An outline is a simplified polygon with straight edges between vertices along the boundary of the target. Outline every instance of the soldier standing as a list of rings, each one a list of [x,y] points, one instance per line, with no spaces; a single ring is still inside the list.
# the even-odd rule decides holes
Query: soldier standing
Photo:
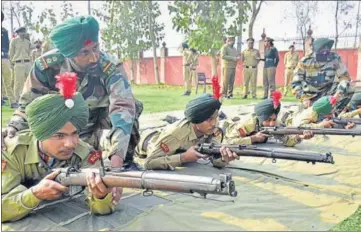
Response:
[[[39,40],[35,42],[35,49],[33,49],[31,55],[32,61],[33,63],[36,59],[37,58],[41,56],[42,55],[41,44],[42,44],[40,40]]]
[[[222,68],[222,80],[223,86],[222,91],[222,95],[229,99],[233,97],[233,89],[235,78],[235,72],[237,64],[237,62],[240,58],[237,51],[234,47],[235,41],[235,37],[233,36],[228,36],[227,39],[227,43],[223,45],[222,50],[221,48]]]
[[[350,77],[347,68],[342,62],[340,57],[337,53],[331,52],[334,41],[327,38],[321,38],[315,40],[313,44],[313,52],[307,55],[300,60],[294,72],[294,75],[292,83],[292,89],[293,93],[302,103],[305,109],[309,107],[317,100],[323,96],[335,94],[338,88],[343,86],[339,85],[342,80],[350,81]]]
[[[243,99],[246,99],[248,94],[248,88],[250,80],[251,80],[251,87],[252,95],[253,99],[256,99],[256,95],[257,73],[257,66],[259,62],[260,58],[260,54],[258,50],[254,48],[254,39],[252,38],[248,38],[247,40],[248,48],[243,51],[241,55],[241,59],[243,64],[243,71],[244,85],[244,90]]]
[[[190,68],[192,61],[192,53],[189,48],[188,44],[185,42],[183,42],[179,50],[182,54],[183,58],[183,76],[185,91],[183,95],[185,96],[189,96],[191,93],[192,86],[191,77],[191,68]]]
[[[297,52],[295,52],[295,48],[292,44],[289,48],[289,52],[286,53],[284,59],[285,71],[284,75],[285,79],[285,83],[283,95],[286,96],[287,96],[288,90],[292,88],[291,87],[290,85],[293,78],[294,69],[295,69],[299,59],[299,56]]]
[[[275,83],[276,68],[277,68],[279,61],[278,51],[277,50],[274,46],[273,41],[275,41],[271,38],[267,37],[265,43],[265,48],[264,57],[265,55],[264,64],[263,82],[264,88],[264,95],[263,99],[267,99],[272,93],[276,88]]]
[[[18,36],[10,41],[10,50],[9,52],[10,60],[13,66],[14,72],[14,90],[15,100],[18,102],[27,76],[31,68],[31,55],[30,57],[31,49],[31,45],[30,41],[26,37],[26,27],[21,27],[15,31]]]
[[[198,82],[197,71],[196,71],[198,64],[198,59],[199,55],[196,49],[192,48],[191,49],[192,55],[191,59],[192,58],[190,67],[191,73],[191,87],[196,85],[196,82]]]
[[[2,91],[3,97],[6,95],[10,103],[11,108],[17,108],[18,106],[15,99],[13,91],[13,87],[12,83],[11,72],[9,57],[9,41],[8,32],[5,28],[1,27],[1,77],[3,86],[2,87]],[[2,23],[4,19],[4,15],[2,11],[1,13],[1,21]],[[2,104],[6,103],[5,102],[4,103],[2,99]]]

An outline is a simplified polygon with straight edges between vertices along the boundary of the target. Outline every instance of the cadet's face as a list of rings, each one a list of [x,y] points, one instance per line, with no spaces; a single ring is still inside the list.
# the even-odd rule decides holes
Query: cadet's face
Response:
[[[196,124],[196,127],[198,131],[206,135],[211,135],[214,131],[215,128],[217,124],[218,114],[218,109],[209,119],[199,124]]]
[[[248,43],[248,47],[252,49],[254,45],[254,42],[250,40],[246,43]]]
[[[79,135],[77,130],[72,123],[68,122],[65,126],[49,138],[43,141],[41,141],[41,147],[42,149],[46,154],[59,160],[66,160],[70,159],[73,154],[75,148],[78,144],[79,140]]]
[[[290,50],[289,51],[293,53],[295,49],[292,47],[288,49]]]
[[[231,39],[228,39],[228,44],[233,45],[234,45],[235,41]]]
[[[83,69],[94,69],[98,66],[98,62],[100,54],[99,47],[99,43],[97,43],[91,42],[91,43],[83,47],[77,55],[77,56],[73,58],[74,62]]]
[[[268,120],[263,121],[263,123],[262,123],[264,127],[274,127],[276,124],[277,117],[274,113]]]
[[[21,38],[25,38],[26,32],[22,31],[24,32],[18,32],[19,37]]]

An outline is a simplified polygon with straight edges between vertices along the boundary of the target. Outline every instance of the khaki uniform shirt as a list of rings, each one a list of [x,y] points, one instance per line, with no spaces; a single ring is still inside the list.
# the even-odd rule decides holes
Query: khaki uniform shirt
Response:
[[[37,141],[29,130],[23,130],[17,134],[14,138],[5,138],[5,142],[7,150],[2,152],[2,186],[1,190],[2,198],[2,222],[18,220],[30,213],[40,202],[35,196],[29,188],[35,185],[43,179],[49,172],[49,166],[40,158]],[[100,161],[91,151],[89,145],[79,140],[79,145],[77,146],[71,159],[66,161],[56,161],[52,168],[61,168],[69,166],[76,166],[80,165],[81,168],[94,168],[100,166]],[[96,214],[108,214],[113,212],[114,208],[112,201],[112,194],[110,193],[103,199],[97,199],[89,194],[86,198],[91,211]]]
[[[361,118],[361,116],[358,109],[348,112],[344,112],[344,111],[340,113],[339,117],[342,118]]]
[[[31,45],[30,41],[24,38],[24,40],[18,37],[13,39],[10,42],[10,48],[9,53],[10,61],[13,62],[21,60],[31,60],[31,55],[30,57],[31,51]]]
[[[292,54],[291,52],[287,52],[284,57],[284,63],[286,68],[290,68],[294,69],[297,65],[299,58],[299,56],[297,52],[295,52]]]
[[[193,52],[190,59],[191,60],[190,69],[193,71],[195,71],[199,63],[198,61],[199,55],[198,53],[194,54]]]
[[[243,66],[257,66],[258,62],[259,62],[260,54],[258,50],[256,49],[252,49],[246,48],[242,53],[242,58]]]
[[[161,131],[158,131],[150,140],[147,147],[147,159],[144,165],[146,169],[169,169],[173,170],[177,167],[182,166],[181,157],[182,153],[187,150],[191,147],[203,142],[208,142],[221,143],[221,136],[220,134],[214,137],[208,137],[204,136],[198,139],[192,125],[187,119],[183,119],[173,124]],[[219,167],[223,167],[228,164],[220,160],[222,159],[218,159],[216,160],[212,160],[214,166]]]
[[[310,107],[306,109],[295,115],[294,120],[293,118],[292,126],[297,127],[304,127],[317,128],[321,128],[323,127],[318,124],[317,125],[318,118],[318,114],[314,111],[312,107]]]
[[[188,49],[186,49],[180,48],[179,51],[182,55],[183,57],[183,66],[188,66],[188,68],[191,64],[193,60],[193,59],[192,55],[193,56],[192,52]]]
[[[223,68],[236,68],[237,62],[236,60],[235,60],[238,54],[236,48],[229,46],[231,45],[225,44],[221,49],[221,55],[223,63]]]
[[[248,145],[252,144],[250,136],[256,134],[259,130],[257,125],[258,121],[254,114],[247,118],[243,121],[231,122],[233,121],[225,121],[221,127],[224,132],[224,137],[223,144],[231,144]],[[279,140],[282,141],[283,145],[288,147],[292,147],[299,143],[295,136],[287,135],[281,136],[274,137]],[[284,122],[289,123],[289,120],[285,119]],[[277,123],[280,124],[280,122]]]

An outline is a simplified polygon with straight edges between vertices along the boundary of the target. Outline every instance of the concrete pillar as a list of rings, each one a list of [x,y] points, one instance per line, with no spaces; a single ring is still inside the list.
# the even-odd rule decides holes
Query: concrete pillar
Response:
[[[312,46],[313,40],[314,40],[312,36],[313,32],[311,28],[311,25],[310,25],[308,30],[307,32],[307,36],[305,40],[305,55],[312,53]]]
[[[164,43],[163,41],[162,46],[160,53],[160,83],[165,84],[166,82],[165,83],[166,77],[165,79],[166,65],[166,60],[168,56],[168,49],[165,42]]]
[[[258,69],[257,76],[257,86],[263,86],[263,77],[264,61],[260,61],[257,68]],[[260,57],[263,58],[264,58],[265,42],[266,35],[265,32],[265,28],[263,28],[263,33],[261,35],[262,40],[259,40],[259,46],[258,48],[260,53]]]

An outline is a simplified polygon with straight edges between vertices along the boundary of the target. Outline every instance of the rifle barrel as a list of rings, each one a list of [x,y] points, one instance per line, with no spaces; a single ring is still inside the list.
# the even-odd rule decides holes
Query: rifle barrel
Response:
[[[260,148],[254,146],[232,145],[222,145],[229,148],[239,156],[243,156],[260,157],[276,159],[284,159],[288,160],[303,161],[315,163],[316,162],[329,163],[334,164],[333,155],[329,153],[324,154],[311,152],[295,151],[288,151],[284,149],[280,149]],[[220,145],[208,144],[203,144],[199,145],[196,149],[197,151],[203,154],[207,154],[215,157],[216,158],[220,158]]]
[[[116,172],[112,171],[111,170],[110,172],[106,172],[102,179],[104,183],[107,187],[119,187],[140,189],[153,190],[159,190],[175,192],[193,193],[196,192],[203,194],[229,195],[233,197],[237,196],[237,192],[235,189],[235,185],[230,174],[221,174],[216,177],[197,176],[193,175],[161,173],[163,172],[146,171]],[[57,180],[60,183],[65,186],[72,186],[74,185],[87,186],[86,177],[86,173],[85,171],[69,173],[65,170],[58,175]],[[97,172],[96,168],[93,172]]]
[[[314,132],[313,133],[313,134],[320,135],[346,135],[357,136],[361,136],[361,130],[357,129],[346,129],[326,128],[313,128],[283,127],[264,127],[262,128],[261,129],[262,133],[268,134],[271,135],[291,135],[302,134],[305,130]]]

